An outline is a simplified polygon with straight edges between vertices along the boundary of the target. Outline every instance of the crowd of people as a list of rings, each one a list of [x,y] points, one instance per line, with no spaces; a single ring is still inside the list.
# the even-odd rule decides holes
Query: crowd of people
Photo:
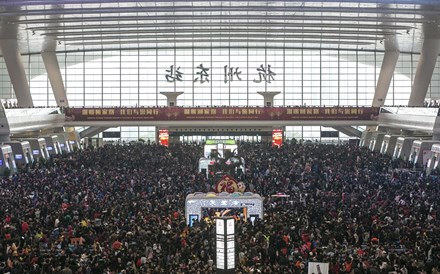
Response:
[[[439,107],[440,105],[440,101],[438,100],[425,100],[424,102],[424,106],[427,107]]]
[[[203,154],[203,146],[195,144],[175,144],[168,148],[154,144],[137,143],[128,145],[109,145],[99,148],[91,148],[42,160],[24,171],[1,180],[0,197],[1,232],[0,237],[0,273],[167,273],[171,274],[196,273],[215,273],[215,232],[213,223],[201,220],[189,228],[184,214],[186,194],[212,191],[216,181],[198,172],[198,160]],[[438,273],[440,256],[438,211],[440,190],[440,177],[398,168],[402,164],[378,153],[354,146],[286,143],[279,149],[264,143],[240,143],[237,153],[246,160],[245,170],[235,178],[245,183],[247,191],[256,192],[264,198],[264,218],[252,222],[243,218],[236,221],[236,273],[307,273],[308,262],[328,262],[330,273]],[[276,198],[271,195],[282,192],[290,197]]]

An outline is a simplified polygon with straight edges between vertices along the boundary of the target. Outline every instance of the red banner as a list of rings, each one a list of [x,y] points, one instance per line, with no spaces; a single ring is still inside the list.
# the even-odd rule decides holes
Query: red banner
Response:
[[[317,120],[376,120],[379,113],[379,108],[375,107],[161,107],[134,107],[132,108],[67,108],[65,111],[67,121],[134,121],[179,121],[214,120]]]
[[[158,138],[159,140],[159,144],[167,147],[169,146],[169,131],[165,129],[163,130],[159,130],[159,134]]]
[[[283,133],[282,129],[274,129],[272,133],[272,147],[278,147],[278,148],[282,146],[283,140]]]

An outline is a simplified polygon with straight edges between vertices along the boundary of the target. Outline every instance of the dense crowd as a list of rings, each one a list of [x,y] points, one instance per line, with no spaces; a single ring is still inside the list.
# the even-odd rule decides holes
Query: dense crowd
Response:
[[[167,148],[153,144],[107,145],[101,148],[84,150],[42,161],[23,172],[1,180],[0,197],[1,232],[0,237],[0,273],[208,273],[215,273],[215,245],[213,223],[202,220],[188,228],[184,215],[185,195],[198,191],[211,191],[216,181],[197,172],[198,159],[203,155],[203,147],[195,144],[180,144]],[[245,183],[248,190],[264,196],[265,218],[252,222],[242,219],[236,222],[236,273],[307,273],[307,264],[312,261],[329,263],[330,273],[438,273],[440,256],[438,211],[439,177],[399,168],[401,164],[375,152],[353,146],[288,143],[280,148],[271,148],[269,144],[241,143],[237,153],[246,160],[246,169],[237,179]],[[289,198],[275,198],[270,195],[281,192],[287,194]]]

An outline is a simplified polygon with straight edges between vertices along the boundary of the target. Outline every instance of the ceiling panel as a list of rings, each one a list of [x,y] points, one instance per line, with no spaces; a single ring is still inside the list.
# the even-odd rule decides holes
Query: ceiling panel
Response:
[[[407,52],[419,52],[425,35],[438,37],[438,31],[424,33],[424,29],[437,29],[440,21],[440,0],[367,0],[353,1],[347,0],[307,1],[207,1],[165,0],[157,1],[49,0],[16,0],[0,2],[0,39],[18,39],[21,53],[33,53],[49,50],[59,51],[129,48],[147,47],[148,48],[172,46],[176,48],[222,46],[245,47],[296,47],[356,49],[367,50],[385,50],[385,45]]]

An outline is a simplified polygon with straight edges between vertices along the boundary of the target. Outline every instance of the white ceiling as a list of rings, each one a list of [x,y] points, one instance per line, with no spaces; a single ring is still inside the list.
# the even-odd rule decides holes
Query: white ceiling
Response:
[[[378,50],[395,49],[405,52],[419,52],[425,36],[439,38],[438,25],[440,18],[440,0],[367,0],[353,1],[349,0],[305,1],[209,1],[163,0],[159,1],[65,0],[0,0],[0,39],[18,39],[21,53],[35,53],[47,50],[66,51],[102,49],[171,47],[176,48],[207,47],[277,47]]]

